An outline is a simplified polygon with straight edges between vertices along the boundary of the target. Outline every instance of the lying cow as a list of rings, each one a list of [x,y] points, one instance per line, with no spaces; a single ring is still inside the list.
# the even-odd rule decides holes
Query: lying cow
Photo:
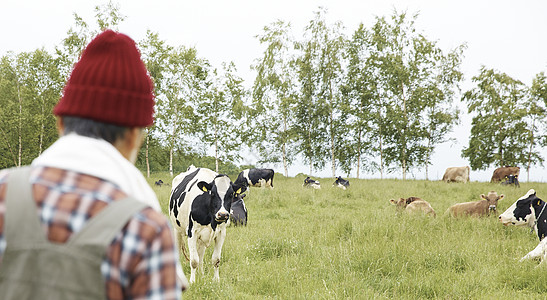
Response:
[[[389,200],[391,204],[395,205],[398,211],[405,211],[409,213],[423,213],[435,217],[436,215],[434,210],[428,202],[420,198],[416,197],[410,197],[405,199],[400,197],[397,201],[393,199]]]
[[[348,188],[349,188],[349,181],[344,179],[343,180],[341,176],[338,176],[333,184],[333,186],[336,186],[343,189],[344,190]]]
[[[301,186],[309,188],[320,189],[321,187],[319,181],[314,180],[309,177],[307,177],[304,181],[303,185]]]
[[[469,182],[470,167],[469,166],[465,166],[463,167],[451,167],[447,168],[443,176],[442,180],[445,182],[462,182],[464,183]]]
[[[525,195],[521,197],[507,209],[504,213],[499,216],[499,221],[505,226],[510,225],[531,227],[536,233],[540,241],[537,247],[524,256],[520,261],[540,257],[543,263],[547,257],[547,239],[544,238],[547,236],[547,212],[545,209],[546,206],[544,201],[537,197],[535,190],[530,189]]]
[[[518,179],[518,175],[509,175],[505,177],[505,181],[500,184],[503,185],[514,185],[516,187],[520,187],[520,185]]]
[[[447,213],[454,217],[466,216],[473,216],[477,217],[489,215],[491,212],[495,212],[497,208],[498,201],[504,198],[504,194],[499,195],[494,191],[490,191],[487,196],[481,193],[480,197],[484,200],[459,203],[455,204],[448,208]]]
[[[501,167],[494,170],[491,180],[491,182],[496,183],[502,181],[507,176],[512,175],[516,175],[518,176],[520,172],[520,168],[518,167],[514,167],[504,166],[506,167]]]
[[[246,169],[240,172],[234,184],[246,187],[241,191],[244,192],[248,186],[253,187],[268,187],[273,188],[273,184],[274,172],[272,169]]]
[[[239,194],[233,203],[232,202],[230,213],[230,224],[234,224],[234,226],[241,225],[247,225],[247,219],[248,215],[246,207],[244,202],[243,199],[246,195],[247,194]]]
[[[228,176],[217,173],[209,169],[193,167],[175,177],[172,182],[172,188],[169,204],[169,215],[174,227],[177,245],[188,260],[184,245],[183,236],[187,238],[191,271],[190,283],[195,282],[195,273],[199,266],[203,271],[203,257],[205,250],[214,241],[215,245],[212,257],[212,263],[214,267],[214,280],[219,281],[219,267],[222,247],[226,236],[226,223],[230,214],[231,205],[237,195],[241,188],[233,184]]]

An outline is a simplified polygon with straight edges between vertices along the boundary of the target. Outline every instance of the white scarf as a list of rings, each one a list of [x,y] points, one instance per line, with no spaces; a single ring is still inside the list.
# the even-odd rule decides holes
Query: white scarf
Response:
[[[156,195],[140,171],[130,162],[111,144],[103,140],[86,137],[72,133],[61,137],[37,158],[32,162],[32,166],[40,166],[51,167],[68,170],[97,177],[116,184],[123,192],[145,203],[160,212],[162,211]]]

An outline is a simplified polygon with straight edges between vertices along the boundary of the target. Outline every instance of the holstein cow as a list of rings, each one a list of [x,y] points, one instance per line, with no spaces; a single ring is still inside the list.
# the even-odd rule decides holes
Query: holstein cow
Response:
[[[538,236],[540,242],[536,248],[520,259],[522,260],[536,258],[540,257],[543,263],[547,257],[547,239],[544,238],[547,236],[547,216],[546,203],[538,197],[537,197],[535,189],[530,189],[525,195],[521,197],[507,209],[504,213],[499,216],[499,221],[504,225],[527,226],[532,228]]]
[[[247,219],[248,215],[246,207],[244,202],[243,199],[246,195],[247,194],[239,194],[233,203],[232,202],[230,213],[230,224],[234,224],[234,226],[241,225],[247,225]]]
[[[273,188],[273,184],[274,172],[272,169],[246,169],[240,172],[234,184],[247,187],[249,186],[254,187],[268,187]],[[244,189],[242,192],[246,190]]]
[[[448,208],[447,213],[454,217],[467,216],[473,216],[478,217],[488,215],[492,212],[496,212],[498,201],[504,198],[504,194],[499,195],[494,191],[490,191],[487,196],[481,193],[480,197],[484,200],[459,203],[455,204]]]
[[[462,167],[451,167],[447,168],[445,172],[442,180],[445,182],[462,182],[464,183],[469,182],[470,174],[470,168],[469,166],[466,166]]]
[[[516,175],[518,176],[520,172],[520,168],[518,167],[514,167],[504,166],[506,167],[501,167],[494,170],[491,180],[491,182],[499,182],[505,179],[506,176],[512,175]]]
[[[321,187],[319,181],[314,180],[309,177],[307,177],[304,181],[303,185],[301,186],[309,188],[320,189]]]
[[[347,188],[349,188],[349,181],[344,179],[343,180],[341,176],[338,176],[333,184],[333,186],[336,186],[343,189],[344,191]]]
[[[514,185],[516,187],[520,187],[520,185],[518,179],[518,175],[509,175],[505,177],[505,181],[500,184],[503,185]]]
[[[416,197],[410,197],[405,199],[401,198],[397,201],[391,198],[390,203],[396,206],[398,211],[405,211],[409,213],[424,213],[432,216],[435,218],[436,214],[434,210],[428,202],[420,198]]]
[[[215,245],[212,257],[212,263],[214,267],[214,280],[219,281],[219,268],[222,247],[226,236],[226,223],[229,217],[232,203],[237,194],[234,190],[239,192],[240,188],[232,183],[227,175],[223,175],[206,168],[196,168],[192,166],[185,172],[180,174],[173,179],[169,207],[169,214],[174,227],[177,244],[183,254],[188,258],[185,250],[183,236],[187,238],[191,271],[190,283],[195,282],[195,274],[198,267],[203,271],[203,257],[206,249],[214,241]]]

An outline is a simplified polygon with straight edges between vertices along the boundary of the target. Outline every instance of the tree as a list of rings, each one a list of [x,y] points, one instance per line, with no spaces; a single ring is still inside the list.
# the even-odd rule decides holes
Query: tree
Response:
[[[336,176],[336,160],[341,155],[340,151],[343,140],[345,125],[345,117],[340,107],[342,100],[340,90],[343,77],[343,53],[346,43],[346,39],[342,33],[342,25],[339,21],[331,27],[328,26],[324,17],[326,10],[321,9],[315,13],[315,17],[305,29],[305,40],[296,45],[303,52],[297,61],[301,88],[301,94],[298,105],[300,108],[297,112],[297,126],[300,136],[306,136],[300,146],[300,150],[304,157],[310,161],[310,175],[313,167],[320,168],[324,166],[326,158],[330,158],[333,178]]]
[[[169,151],[169,173],[173,176],[173,160],[175,151],[194,152],[198,151],[199,144],[191,137],[198,132],[197,121],[197,117],[195,111],[200,98],[205,96],[207,72],[207,62],[197,57],[197,51],[193,48],[187,48],[181,46],[170,51],[167,65],[162,75],[161,94],[157,95],[156,100],[156,126],[158,131],[158,135],[162,136]]]
[[[547,146],[547,134],[545,118],[547,115],[547,78],[544,72],[541,72],[534,77],[529,93],[529,101],[525,104],[528,110],[526,118],[528,126],[529,142],[528,156],[526,165],[527,175],[527,179],[529,182],[529,173],[532,165],[543,164],[544,159],[540,154],[539,150],[535,148],[539,146],[543,147]]]
[[[295,158],[294,129],[294,100],[296,92],[294,61],[294,53],[290,51],[295,42],[289,35],[290,25],[281,20],[264,27],[264,33],[258,37],[261,44],[267,44],[261,59],[257,59],[252,68],[258,72],[254,82],[251,110],[249,120],[253,122],[248,126],[254,130],[251,140],[256,141],[257,149],[263,158],[261,162],[282,163],[285,176],[288,176],[288,167]]]
[[[406,13],[399,13],[395,11],[390,21],[383,17],[377,19],[371,30],[372,48],[370,67],[378,83],[378,96],[384,99],[381,107],[384,120],[381,127],[382,133],[382,157],[387,165],[400,166],[404,180],[408,170],[413,167],[430,164],[431,155],[436,144],[444,142],[444,138],[456,122],[458,113],[451,105],[455,90],[462,77],[459,67],[464,46],[460,46],[445,56],[436,44],[417,32],[414,24],[418,14],[408,17]]]
[[[523,83],[510,77],[506,74],[483,66],[480,70],[480,74],[471,79],[477,86],[464,93],[464,99],[468,105],[468,112],[474,115],[472,122],[471,135],[468,146],[462,150],[462,156],[468,158],[473,170],[483,170],[492,165],[498,166],[526,164],[528,158],[527,151],[531,141],[528,132],[528,125],[525,119],[528,112],[525,104],[526,90]]]
[[[243,104],[243,99],[246,92],[242,85],[242,79],[236,75],[236,69],[233,63],[228,64],[224,63],[220,72],[216,68],[210,75],[208,88],[204,97],[196,98],[195,112],[199,125],[200,131],[196,133],[199,140],[213,148],[215,162],[216,172],[219,172],[219,164],[221,160],[228,161],[233,161],[239,159],[239,150],[242,143],[240,130],[245,122],[241,117],[244,109]]]
[[[166,44],[167,43],[159,38],[159,34],[148,30],[145,39],[138,44],[142,55],[142,58],[153,81],[156,98],[164,93],[164,74],[169,57],[170,50],[172,52],[172,47]],[[144,158],[147,172],[147,177],[150,177],[150,164],[149,157],[150,137],[153,132],[158,131],[154,123],[151,127],[146,129],[145,154]],[[158,107],[156,105],[156,111],[158,111]]]

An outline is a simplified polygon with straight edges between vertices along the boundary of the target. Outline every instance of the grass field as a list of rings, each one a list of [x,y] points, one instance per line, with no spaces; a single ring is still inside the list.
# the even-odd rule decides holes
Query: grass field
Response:
[[[547,183],[521,183],[521,189],[482,182],[462,184],[448,184],[438,181],[364,180],[350,179],[351,188],[345,191],[330,186],[335,179],[321,179],[322,190],[302,189],[304,177],[288,178],[276,173],[273,190],[252,188],[245,199],[249,214],[248,225],[244,227],[229,227],[223,250],[220,271],[221,283],[212,282],[213,271],[210,262],[212,249],[206,250],[205,275],[198,273],[197,280],[182,297],[189,299],[449,299],[547,299],[547,267],[534,261],[519,263],[518,260],[537,245],[539,239],[527,228],[503,227],[496,217],[532,187],[540,198],[547,199]],[[479,200],[482,193],[487,194],[490,189],[506,196],[499,202],[497,215],[483,218],[452,219],[443,214],[453,203]],[[398,214],[388,200],[417,195],[428,201],[437,213],[437,218]],[[166,213],[171,186],[155,187],[152,182],[160,178],[169,183],[171,179],[167,174],[155,174],[149,179]],[[190,270],[188,262],[181,258],[185,273],[189,277]]]

